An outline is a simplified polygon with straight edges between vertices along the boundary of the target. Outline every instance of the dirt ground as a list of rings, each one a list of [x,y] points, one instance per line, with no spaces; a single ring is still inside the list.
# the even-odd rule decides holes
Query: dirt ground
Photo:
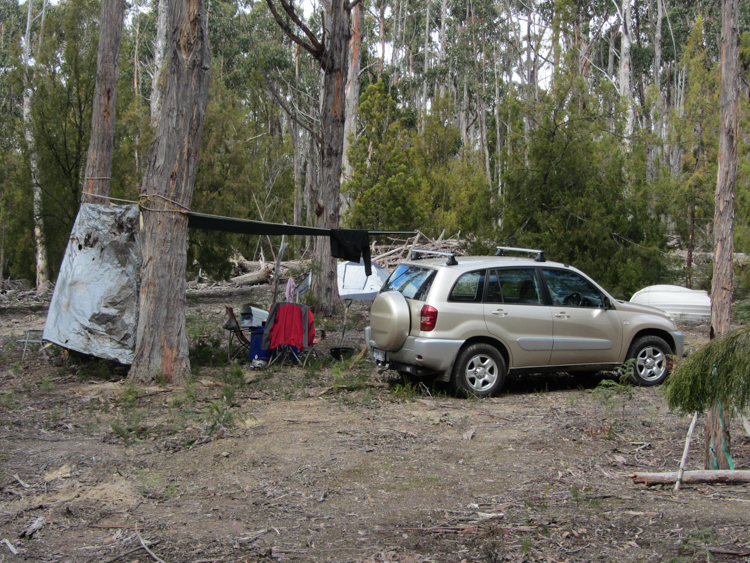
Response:
[[[391,372],[380,373],[367,360],[335,362],[325,350],[343,345],[360,351],[368,312],[362,303],[350,309],[343,341],[343,317],[316,321],[327,333],[320,360],[305,368],[285,366],[259,372],[245,364],[222,366],[224,304],[268,303],[268,291],[256,288],[207,297],[196,291],[189,296],[188,328],[196,360],[194,380],[185,388],[137,388],[124,382],[123,372],[103,362],[81,362],[53,348],[23,354],[15,341],[26,329],[44,327],[44,308],[5,303],[0,319],[0,562],[254,562],[259,561],[402,562],[750,561],[750,491],[747,486],[713,485],[683,486],[682,491],[634,484],[629,475],[637,471],[676,471],[691,417],[667,411],[659,389],[622,386],[614,374],[583,378],[564,374],[510,379],[501,397],[485,400],[454,399],[449,389],[406,382]],[[750,469],[750,442],[735,423],[732,448],[736,469]],[[687,469],[702,468],[703,432],[696,432]],[[682,324],[690,348],[704,340],[706,325]]]

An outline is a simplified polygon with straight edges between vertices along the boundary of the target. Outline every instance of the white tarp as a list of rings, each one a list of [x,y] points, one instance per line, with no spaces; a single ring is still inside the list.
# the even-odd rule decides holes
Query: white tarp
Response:
[[[710,317],[711,313],[711,299],[707,291],[690,289],[672,285],[658,285],[646,287],[634,294],[631,298],[631,302],[650,306],[659,309],[676,318],[695,319]]]
[[[139,241],[139,211],[136,205],[118,207],[83,203],[80,208],[59,273],[46,322],[43,339],[75,351],[128,364],[133,362],[137,322],[141,257]]]
[[[339,296],[343,299],[350,299],[373,300],[376,296],[382,286],[389,276],[388,270],[372,262],[372,274],[368,277],[365,273],[365,268],[362,260],[358,263],[350,262],[343,262],[338,264],[337,269],[338,286]]]

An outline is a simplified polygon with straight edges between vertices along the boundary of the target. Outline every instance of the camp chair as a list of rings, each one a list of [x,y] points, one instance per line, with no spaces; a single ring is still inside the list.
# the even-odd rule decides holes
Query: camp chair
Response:
[[[24,330],[24,339],[15,340],[17,344],[23,344],[22,362],[24,361],[30,344],[43,344],[42,335],[43,337],[43,330],[34,329]],[[46,360],[47,358],[46,354],[43,350],[47,347],[41,347],[40,349]]]
[[[316,335],[313,315],[305,305],[281,302],[273,305],[270,311],[264,332],[262,348],[270,353],[269,367],[275,363],[287,361],[305,366],[311,356],[318,357],[315,349],[316,345],[325,338],[325,330]]]
[[[230,362],[238,357],[248,357],[251,343],[245,335],[235,315],[232,307],[226,306],[225,307],[228,318],[222,327],[229,332],[227,352],[227,357]]]

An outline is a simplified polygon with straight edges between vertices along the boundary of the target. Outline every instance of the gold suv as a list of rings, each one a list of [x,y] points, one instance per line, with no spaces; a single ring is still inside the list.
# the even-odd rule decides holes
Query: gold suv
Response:
[[[507,374],[549,372],[591,372],[614,369],[630,358],[635,360],[633,376],[637,384],[649,386],[661,383],[669,373],[671,356],[681,357],[685,340],[669,317],[658,309],[617,300],[582,272],[568,265],[546,261],[543,252],[536,250],[498,247],[498,255],[457,257],[447,253],[414,251],[411,259],[400,264],[382,287],[371,308],[370,326],[365,329],[365,337],[371,355],[380,366],[414,376],[433,376],[442,381],[451,381],[458,390],[477,396],[489,396],[501,390]],[[504,256],[506,252],[532,253],[530,258]]]

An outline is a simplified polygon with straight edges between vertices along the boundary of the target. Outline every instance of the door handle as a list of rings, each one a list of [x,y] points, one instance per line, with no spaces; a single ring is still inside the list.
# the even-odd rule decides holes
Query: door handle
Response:
[[[504,310],[496,310],[491,312],[491,314],[496,316],[503,317],[508,316],[508,313],[503,311]]]
[[[560,318],[567,319],[571,316],[563,312],[555,314],[556,319],[557,318]]]

